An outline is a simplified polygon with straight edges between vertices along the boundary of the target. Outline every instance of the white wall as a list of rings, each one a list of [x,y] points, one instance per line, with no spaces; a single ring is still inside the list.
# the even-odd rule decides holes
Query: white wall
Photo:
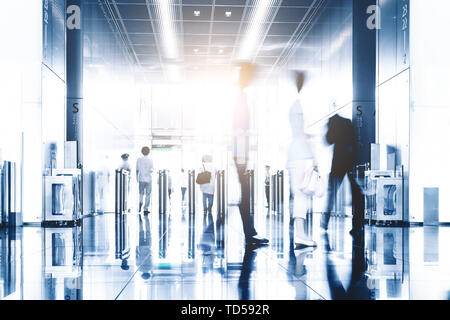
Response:
[[[450,71],[450,43],[448,39],[448,13],[450,9],[450,2],[446,0],[434,0],[430,1],[416,0],[411,0],[410,7],[410,16],[411,28],[410,32],[411,44],[411,138],[410,163],[411,167],[410,186],[410,213],[412,221],[423,222],[423,188],[439,188],[439,206],[440,222],[450,222],[450,176],[448,168],[450,161]]]
[[[2,10],[0,10],[0,35],[3,45],[0,54],[0,93],[2,100],[0,107],[0,145],[3,160],[16,161],[20,172],[20,164],[22,144],[22,131],[24,134],[24,183],[23,187],[24,197],[24,204],[23,208],[24,220],[28,220],[41,212],[41,150],[40,146],[41,138],[41,72],[42,50],[42,1],[8,1],[2,3]]]

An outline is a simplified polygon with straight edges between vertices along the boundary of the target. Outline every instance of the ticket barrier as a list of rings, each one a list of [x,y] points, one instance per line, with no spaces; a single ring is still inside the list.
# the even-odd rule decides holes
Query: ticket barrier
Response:
[[[43,226],[74,226],[80,224],[82,212],[81,187],[81,169],[54,169],[51,176],[44,176],[44,220],[42,223]]]

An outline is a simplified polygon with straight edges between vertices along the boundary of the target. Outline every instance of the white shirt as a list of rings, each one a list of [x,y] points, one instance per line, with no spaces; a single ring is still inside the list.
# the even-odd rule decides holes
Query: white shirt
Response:
[[[289,163],[299,160],[309,159],[313,158],[313,156],[308,140],[307,136],[304,131],[304,120],[302,107],[299,100],[297,98],[292,105],[290,110],[289,117],[291,127],[292,131],[292,138],[291,143],[288,150],[288,155],[287,159],[289,168]]]
[[[200,189],[202,193],[210,194],[214,194],[215,192],[215,184],[216,170],[212,164],[210,163],[204,163],[204,167],[202,166],[199,171],[200,172],[209,171],[211,174],[211,179],[209,183],[200,185]]]
[[[180,183],[181,188],[187,188],[188,186],[188,173],[186,172],[181,172]]]
[[[143,156],[137,160],[136,168],[137,174],[137,180],[140,182],[152,182],[153,163],[152,159],[148,156]]]

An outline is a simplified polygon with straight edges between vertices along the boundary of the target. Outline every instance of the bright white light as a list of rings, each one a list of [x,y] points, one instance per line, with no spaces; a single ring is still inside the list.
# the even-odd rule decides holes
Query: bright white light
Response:
[[[223,49],[219,49],[218,52],[220,54],[221,54],[225,51]]]
[[[177,52],[176,35],[173,26],[173,20],[171,16],[170,0],[158,0],[161,23],[161,32],[163,39],[165,49],[166,57],[170,59],[175,59],[178,57]]]
[[[200,15],[200,11],[195,10],[194,12],[194,16],[197,17],[201,16]]]
[[[193,53],[197,53],[200,51],[198,50],[200,49],[196,48],[192,50],[195,52]]]
[[[255,49],[260,38],[261,33],[263,24],[266,19],[269,12],[269,8],[273,5],[273,0],[259,0],[256,9],[249,22],[249,27],[245,35],[244,40],[241,44],[241,48],[239,52],[238,59],[246,60],[250,58],[252,53]]]
[[[226,17],[229,18],[232,16],[232,12],[230,11],[226,11],[225,14]]]
[[[170,81],[177,82],[181,81],[181,71],[179,66],[172,64],[171,64],[167,66],[167,73]]]

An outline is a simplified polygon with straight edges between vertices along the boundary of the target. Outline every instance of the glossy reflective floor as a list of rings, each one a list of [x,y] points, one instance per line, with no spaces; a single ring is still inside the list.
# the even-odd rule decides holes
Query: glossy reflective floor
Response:
[[[122,216],[107,214],[84,217],[81,227],[71,228],[46,228],[29,226],[0,232],[0,298],[5,299],[212,299],[216,300],[253,299],[297,299],[301,300],[344,299],[448,299],[450,290],[450,227],[425,227],[395,228],[366,226],[364,236],[355,240],[348,234],[352,223],[349,218],[332,218],[329,233],[323,234],[319,228],[320,214],[309,215],[308,231],[318,243],[317,249],[294,250],[291,240],[292,234],[288,213],[278,214],[261,210],[255,218],[258,232],[271,240],[269,246],[256,249],[244,247],[239,214],[237,206],[230,206],[226,223],[217,222],[216,215],[205,217],[201,211],[190,217],[185,208],[176,210],[171,215],[160,215],[156,209],[146,217],[132,213]]]

